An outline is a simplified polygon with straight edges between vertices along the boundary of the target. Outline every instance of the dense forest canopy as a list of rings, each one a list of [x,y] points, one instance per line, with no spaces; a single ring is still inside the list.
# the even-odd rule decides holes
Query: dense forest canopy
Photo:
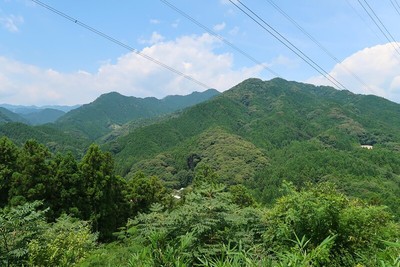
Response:
[[[5,123],[0,126],[0,257],[0,264],[7,266],[339,266],[399,266],[400,262],[400,110],[399,105],[378,97],[355,95],[349,92],[277,79],[269,81],[250,79],[221,94],[172,115],[136,121],[116,121],[110,109],[99,112],[105,97],[117,98],[122,109],[127,99],[119,95],[102,96],[88,115],[88,120],[96,122],[91,116],[99,115],[96,126],[79,132],[78,124],[86,124],[84,115],[77,120],[58,129],[53,125],[31,126],[21,123]],[[121,123],[121,128],[109,129],[102,114],[106,114],[112,123]],[[181,106],[182,97],[163,100]],[[97,126],[107,131],[96,133]],[[365,149],[360,145],[369,145],[373,149]],[[99,144],[91,144],[96,138]]]

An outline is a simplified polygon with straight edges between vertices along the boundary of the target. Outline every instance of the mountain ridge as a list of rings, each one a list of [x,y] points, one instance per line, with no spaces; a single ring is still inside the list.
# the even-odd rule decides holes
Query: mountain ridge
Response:
[[[258,79],[248,79],[208,101],[199,104],[186,109],[175,116],[155,123],[134,129],[129,133],[104,144],[103,148],[113,152],[118,173],[129,178],[140,170],[149,175],[156,175],[163,179],[169,186],[176,188],[187,185],[199,170],[207,165],[217,174],[224,183],[233,184],[240,183],[249,184],[260,198],[269,203],[279,196],[279,187],[286,178],[297,186],[302,186],[307,183],[323,180],[333,181],[338,184],[349,184],[343,189],[350,195],[373,201],[374,195],[387,193],[390,200],[384,201],[396,214],[400,215],[400,201],[395,197],[400,191],[400,170],[394,163],[399,156],[400,146],[400,105],[376,96],[357,95],[347,91],[340,91],[331,87],[319,86],[276,79],[269,81],[262,81]],[[240,147],[250,147],[259,153],[248,158],[241,151]],[[369,152],[360,147],[364,144],[373,145],[373,150]],[[381,164],[377,164],[374,158],[380,158]],[[225,170],[236,170],[241,170],[231,173]],[[314,155],[320,155],[321,159],[316,159]],[[362,183],[363,179],[368,179],[368,183]],[[232,140],[227,142],[217,140]]]
[[[116,92],[107,93],[102,95],[92,102],[84,105],[67,113],[56,121],[55,125],[66,131],[81,131],[84,135],[93,140],[100,138],[115,128],[121,127],[122,124],[140,119],[147,119],[156,117],[165,114],[170,113],[207,100],[220,93],[214,89],[210,89],[204,92],[195,92],[185,96],[168,96],[160,100],[154,97],[141,98],[124,96]]]

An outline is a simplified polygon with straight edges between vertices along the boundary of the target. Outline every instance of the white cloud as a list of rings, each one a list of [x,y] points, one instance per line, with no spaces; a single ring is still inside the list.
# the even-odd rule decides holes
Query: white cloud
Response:
[[[11,32],[18,32],[19,30],[19,26],[23,24],[24,23],[24,19],[22,16],[18,15],[18,16],[12,14],[10,15],[5,15],[0,17],[0,23],[2,26],[2,27]]]
[[[163,41],[165,39],[162,35],[157,32],[153,32],[150,38],[151,39],[140,39],[139,42],[143,44],[148,44],[152,45]]]
[[[214,25],[213,30],[216,31],[223,31],[221,30],[225,29],[226,25],[225,22],[222,22],[222,23]]]
[[[38,105],[53,104],[68,104],[87,103],[93,100],[101,94],[112,91],[117,91],[122,94],[143,97],[149,96],[162,97],[173,94],[187,94],[193,91],[202,91],[206,89],[157,65],[141,56],[134,53],[127,53],[119,58],[115,64],[108,62],[101,65],[96,73],[90,73],[80,70],[73,73],[63,73],[50,69],[44,69],[5,58],[0,56],[0,96],[1,102],[16,104],[34,104]],[[208,34],[204,34],[200,36],[185,36],[172,41],[167,41],[151,45],[145,48],[141,52],[159,61],[208,85],[221,91],[228,89],[247,78],[259,76],[262,70],[262,66],[254,66],[249,68],[233,69],[233,56],[227,53],[223,54],[217,54],[212,50],[220,45],[220,41]]]
[[[150,24],[159,24],[162,22],[160,20],[156,19],[150,19]]]
[[[338,64],[331,70],[330,75],[343,84],[346,88],[355,93],[364,94],[372,94],[387,98],[388,99],[400,103],[400,55],[395,51],[393,42],[381,45],[377,45],[357,52],[344,60],[341,65]],[[332,85],[324,78],[320,76],[310,78],[308,82],[319,84],[325,84]],[[353,73],[368,86],[366,86],[361,83],[351,74]]]
[[[232,28],[229,32],[230,35],[234,36],[238,35],[240,29],[238,29],[240,28],[236,26]]]
[[[178,19],[174,21],[171,25],[171,27],[176,28],[178,28],[180,21],[180,19]]]

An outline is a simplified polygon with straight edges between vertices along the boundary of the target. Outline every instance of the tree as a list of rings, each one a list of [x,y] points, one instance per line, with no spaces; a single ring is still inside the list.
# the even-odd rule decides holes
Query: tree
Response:
[[[54,192],[50,191],[51,186],[50,167],[51,166],[50,161],[51,154],[47,148],[34,140],[28,140],[26,142],[21,150],[20,155],[17,159],[17,164],[19,167],[19,172],[14,172],[12,178],[12,182],[9,194],[10,201],[12,205],[17,205],[25,202],[26,201],[30,201],[46,199],[50,199],[50,195]]]
[[[9,192],[11,185],[11,181],[13,173],[17,171],[17,160],[19,153],[18,149],[13,142],[6,137],[1,137],[0,140],[0,208],[5,206],[8,202]]]
[[[100,149],[98,145],[92,144],[78,166],[82,183],[81,200],[78,206],[82,219],[91,221],[93,230],[99,232],[101,240],[106,240],[112,238],[112,234],[119,226],[123,225],[125,218],[123,215],[123,210],[125,207],[122,192],[124,185],[124,181],[119,177],[115,176],[114,171],[114,164],[110,153],[103,153]]]
[[[399,236],[398,225],[394,224],[391,215],[384,206],[370,206],[359,200],[352,200],[336,190],[334,185],[329,183],[323,183],[309,186],[297,192],[290,184],[286,184],[287,195],[279,199],[272,209],[268,211],[265,218],[266,228],[264,235],[265,244],[273,251],[288,251],[293,244],[291,240],[295,240],[299,237],[309,240],[309,249],[317,248],[328,237],[335,236],[334,243],[331,247],[331,251],[328,257],[319,260],[318,264],[323,265],[328,263],[332,266],[352,266],[361,262],[369,266],[374,266],[378,262],[374,262],[384,246],[381,240],[395,241]]]
[[[71,266],[77,263],[86,256],[89,252],[95,248],[97,236],[91,233],[90,228],[87,222],[77,220],[63,214],[56,222],[50,225],[44,230],[42,234],[35,239],[31,240],[28,245],[29,256],[28,261],[30,266]]]
[[[173,260],[180,257],[181,261],[189,265],[199,263],[198,259],[203,257],[210,258],[219,256],[224,245],[229,243],[233,246],[239,246],[245,249],[262,242],[261,235],[263,228],[261,221],[261,211],[251,207],[241,208],[232,202],[232,196],[223,184],[214,184],[202,183],[197,186],[183,198],[183,202],[171,211],[164,211],[161,204],[154,204],[151,208],[151,213],[141,213],[128,223],[127,227],[128,239],[149,246],[151,255],[146,255],[152,258],[157,266],[172,264]]]
[[[43,203],[37,201],[30,203],[25,203],[24,205],[15,207],[0,209],[0,264],[7,266],[22,266],[26,263],[28,252],[27,244],[41,233],[45,227],[45,214],[46,210],[41,211],[36,209]]]
[[[57,154],[54,159],[52,168],[53,184],[52,182],[53,188],[52,189],[54,198],[51,200],[51,204],[53,216],[53,221],[63,213],[65,213],[80,217],[79,204],[85,202],[82,198],[82,180],[78,168],[78,164],[71,152],[65,155]]]
[[[172,200],[161,180],[154,176],[147,177],[141,172],[137,172],[127,183],[125,194],[126,201],[129,203],[130,217],[134,216],[140,212],[148,212],[150,207],[154,203],[159,203],[168,206],[170,205]]]

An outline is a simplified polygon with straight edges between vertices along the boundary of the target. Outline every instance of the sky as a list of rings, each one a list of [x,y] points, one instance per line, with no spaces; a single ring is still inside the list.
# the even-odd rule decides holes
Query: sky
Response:
[[[259,21],[264,28],[255,22],[228,0],[170,0],[166,1],[212,31],[216,36],[205,30],[174,10],[162,0],[133,1],[129,0],[71,0],[67,1],[41,0],[47,5],[69,16],[73,22],[29,0],[0,0],[0,103],[19,105],[71,105],[89,103],[102,94],[115,91],[127,96],[160,98],[170,95],[183,95],[213,87],[222,92],[248,78],[256,77],[267,81],[276,77],[319,85],[332,85],[359,94],[375,94],[400,104],[400,43],[394,42],[400,39],[400,0],[301,0],[233,0],[237,5],[244,4],[280,35],[291,43],[296,51],[318,65],[320,72],[311,67],[301,58],[266,31],[267,26]],[[80,22],[123,43],[125,48],[82,27]],[[379,29],[363,8],[369,10],[367,5],[371,6],[370,13],[387,37]],[[168,70],[168,68],[192,77],[196,82]],[[163,67],[141,56],[134,51],[160,62]],[[235,49],[225,43],[231,43]],[[321,72],[331,80],[326,79]]]

